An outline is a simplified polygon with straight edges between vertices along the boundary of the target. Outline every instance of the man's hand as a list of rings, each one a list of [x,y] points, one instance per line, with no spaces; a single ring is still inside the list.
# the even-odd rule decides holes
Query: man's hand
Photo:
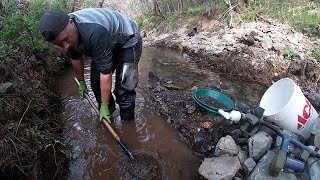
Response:
[[[85,91],[87,93],[88,92],[87,87],[84,80],[80,80],[79,83],[80,84],[78,90],[81,97],[85,97],[84,96]]]
[[[103,118],[109,122],[110,125],[111,123],[110,118],[110,114],[109,110],[108,105],[107,103],[102,103],[100,109],[100,113],[99,122],[101,123]]]

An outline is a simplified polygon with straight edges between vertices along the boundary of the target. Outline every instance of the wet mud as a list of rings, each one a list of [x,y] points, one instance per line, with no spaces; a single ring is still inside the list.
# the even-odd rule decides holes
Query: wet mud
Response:
[[[180,140],[187,144],[190,148],[194,150],[199,157],[209,157],[213,156],[216,143],[218,142],[220,138],[230,134],[235,130],[239,128],[239,125],[233,124],[226,120],[220,116],[212,116],[203,113],[198,110],[192,100],[192,92],[188,90],[180,91],[175,90],[156,92],[151,89],[150,94],[155,98],[153,104],[155,108],[161,115],[167,119],[167,122],[171,123],[172,126],[179,131]],[[163,97],[160,101],[156,99],[156,97]]]
[[[137,152],[139,153],[134,153],[134,159],[132,160],[126,159],[121,162],[120,166],[120,175],[122,180],[161,180],[163,175],[162,172],[162,168],[160,163],[158,159],[152,155],[144,152]]]
[[[218,109],[222,109],[226,108],[224,105],[215,99],[209,96],[201,96],[200,99],[203,103],[211,107],[217,108]]]

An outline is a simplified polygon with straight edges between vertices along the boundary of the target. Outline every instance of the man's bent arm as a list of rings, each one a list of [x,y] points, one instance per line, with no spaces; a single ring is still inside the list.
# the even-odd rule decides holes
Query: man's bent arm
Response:
[[[76,78],[79,80],[84,80],[84,65],[82,59],[71,59],[72,65],[74,70],[76,74]]]
[[[109,103],[111,93],[112,81],[112,73],[108,74],[104,74],[100,73],[100,81],[101,97],[101,103]]]

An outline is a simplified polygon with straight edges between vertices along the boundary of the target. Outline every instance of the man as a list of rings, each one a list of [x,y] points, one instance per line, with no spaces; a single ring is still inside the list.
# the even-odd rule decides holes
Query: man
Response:
[[[87,92],[87,88],[84,79],[84,67],[82,59],[83,54],[92,57],[90,78],[91,82],[91,86],[97,101],[99,103],[100,113],[99,122],[104,118],[110,123],[110,110],[115,110],[115,102],[111,93],[112,83],[112,74],[116,70],[115,84],[115,88],[113,92],[119,105],[121,119],[126,121],[134,119],[135,98],[136,94],[135,89],[138,83],[138,63],[140,59],[142,51],[142,41],[137,24],[125,16],[117,12],[101,8],[88,8],[68,14],[60,10],[51,10],[45,13],[41,18],[39,24],[41,33],[44,39],[64,48],[65,48],[70,56],[73,68],[80,83],[79,92],[82,97],[85,92]]]

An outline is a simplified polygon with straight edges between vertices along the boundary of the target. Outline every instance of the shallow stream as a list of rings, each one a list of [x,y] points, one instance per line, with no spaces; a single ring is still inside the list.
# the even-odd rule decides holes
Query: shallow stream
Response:
[[[188,59],[177,52],[165,49],[153,48],[144,48],[139,68],[140,81],[137,90],[136,111],[135,120],[131,122],[120,122],[117,110],[114,114],[115,121],[112,125],[113,128],[124,141],[137,160],[145,161],[145,163],[128,166],[129,162],[127,157],[118,145],[116,141],[104,126],[97,121],[98,117],[87,101],[79,97],[76,84],[74,81],[74,74],[71,68],[67,68],[63,74],[57,78],[57,91],[62,94],[64,109],[62,116],[64,123],[64,138],[66,142],[73,146],[72,154],[72,158],[69,169],[70,173],[68,179],[149,179],[156,176],[158,177],[154,179],[179,179],[188,180],[197,179],[199,176],[197,171],[201,162],[200,158],[196,156],[188,146],[180,141],[178,131],[171,127],[169,123],[159,115],[152,107],[148,93],[150,72],[157,74],[165,81],[169,82],[177,87],[185,89],[190,89],[195,86],[200,87],[214,87],[219,86],[222,92],[227,94],[234,99],[240,99],[245,101],[252,105],[257,105],[266,88],[256,83],[240,81],[231,77],[217,73],[200,70],[194,65],[187,63]],[[94,100],[93,94],[90,90],[90,82],[89,73],[90,71],[89,62],[86,62],[85,73],[85,77],[89,90],[90,97]],[[148,176],[139,176],[139,171],[141,175],[148,174]]]

